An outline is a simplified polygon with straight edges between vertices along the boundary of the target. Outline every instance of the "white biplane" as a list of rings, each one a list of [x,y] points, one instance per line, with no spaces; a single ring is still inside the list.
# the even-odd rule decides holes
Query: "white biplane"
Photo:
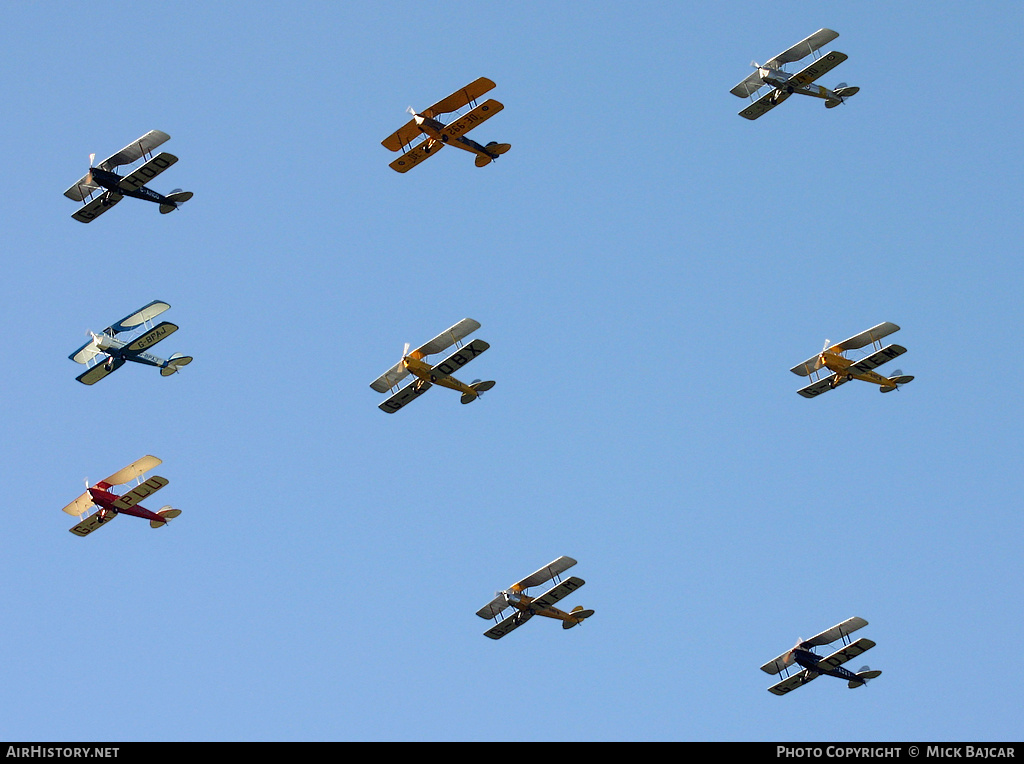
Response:
[[[159,528],[180,515],[181,511],[168,505],[155,512],[146,509],[139,503],[169,483],[167,479],[155,475],[144,481],[143,475],[163,462],[158,458],[148,454],[91,487],[86,480],[86,492],[63,508],[64,512],[73,516],[80,517],[93,507],[98,507],[97,511],[72,527],[70,532],[81,537],[86,536],[122,513],[148,519],[152,528]],[[113,494],[110,489],[116,486],[130,483],[136,481],[134,486],[122,495]]]
[[[193,193],[176,189],[166,196],[147,188],[145,184],[177,162],[177,157],[166,152],[153,156],[152,151],[171,137],[162,131],[152,130],[99,164],[93,165],[95,154],[90,155],[90,168],[86,174],[63,194],[74,201],[87,203],[71,216],[80,222],[88,223],[128,196],[157,203],[162,214],[172,212],[192,197]],[[127,175],[123,177],[113,171],[117,167],[131,164],[143,158],[147,161]],[[91,198],[98,192],[98,197]]]
[[[853,617],[807,640],[800,640],[795,647],[763,665],[761,669],[772,676],[784,672],[786,678],[769,688],[769,692],[781,696],[809,682],[823,674],[847,680],[849,689],[864,685],[869,680],[878,676],[883,672],[864,666],[856,673],[843,668],[842,664],[874,647],[876,643],[869,639],[862,638],[850,643],[849,634],[867,625],[867,621],[858,617]],[[842,638],[843,647],[823,658],[813,652],[813,648],[828,645]],[[797,674],[789,675],[789,668],[794,662],[802,668]]]
[[[899,330],[899,326],[889,322],[885,322],[830,347],[828,339],[820,353],[790,370],[798,376],[811,376],[816,381],[797,391],[802,397],[813,398],[853,379],[857,379],[879,385],[882,393],[890,392],[913,380],[913,376],[902,375],[901,370],[895,370],[891,376],[887,377],[874,371],[874,369],[906,352],[906,348],[896,344],[881,347],[881,339]],[[870,344],[875,352],[858,361],[844,357],[845,352],[862,348]],[[833,373],[823,378],[820,372],[823,367]]]
[[[403,155],[389,164],[397,172],[404,173],[445,146],[451,145],[476,154],[475,163],[477,167],[483,167],[511,148],[510,144],[493,142],[483,145],[463,135],[503,109],[503,105],[495,100],[490,99],[476,106],[476,100],[482,95],[495,87],[495,82],[482,77],[419,113],[410,106],[408,110],[414,118],[383,141],[382,145],[392,151],[402,151]],[[444,123],[437,118],[442,115],[459,111],[467,105],[475,107],[464,115],[457,115],[455,120]],[[417,139],[425,136],[424,140],[413,146]]]
[[[149,353],[148,349],[177,330],[177,325],[165,321],[154,325],[153,319],[171,307],[165,302],[155,300],[107,328],[100,334],[89,332],[92,339],[69,356],[72,361],[89,366],[87,370],[75,379],[87,385],[92,385],[130,361],[160,368],[161,375],[169,376],[192,361],[192,357],[177,352],[165,360]],[[124,334],[131,335],[125,338],[117,337]]]
[[[455,378],[452,374],[489,348],[489,344],[478,338],[463,346],[461,340],[481,327],[478,322],[469,318],[465,318],[415,350],[411,354],[407,342],[401,360],[372,383],[371,388],[382,393],[394,393],[379,408],[388,413],[393,413],[421,395],[435,384],[462,392],[461,403],[466,404],[476,400],[483,392],[492,389],[496,382],[476,380],[468,385]],[[427,356],[442,352],[453,345],[457,346],[456,352],[434,366],[423,359]],[[395,392],[393,388],[410,373],[417,377],[416,381]]]
[[[749,97],[754,103],[739,112],[740,116],[754,120],[784,101],[792,94],[805,95],[824,99],[826,108],[833,108],[858,92],[859,88],[841,83],[833,90],[812,83],[848,58],[846,54],[835,51],[818,56],[807,66],[796,74],[790,74],[783,69],[786,64],[798,61],[813,53],[839,36],[835,31],[823,28],[762,65],[752,61],[755,71],[729,91],[740,98]],[[755,101],[754,96],[766,84],[772,89]]]
[[[560,574],[576,564],[576,560],[566,556],[562,556],[504,591],[498,592],[493,600],[477,612],[478,617],[496,620],[496,625],[484,633],[488,638],[498,640],[534,616],[538,615],[561,620],[563,629],[569,629],[593,615],[594,611],[578,606],[568,613],[553,607],[554,603],[583,586],[586,581],[572,576],[561,582]],[[536,598],[532,598],[526,593],[526,589],[545,583],[550,580],[556,580],[556,585]],[[498,622],[499,615],[510,606],[515,612]]]

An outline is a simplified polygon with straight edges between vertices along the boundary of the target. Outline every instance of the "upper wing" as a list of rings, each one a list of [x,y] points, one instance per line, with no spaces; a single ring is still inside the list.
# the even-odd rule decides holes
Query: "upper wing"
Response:
[[[820,77],[847,59],[847,55],[841,52],[833,51],[814,61],[791,78],[788,83],[799,85],[806,85]]]
[[[454,137],[469,131],[503,109],[503,105],[495,100],[490,99],[458,119],[446,125],[443,130],[446,135]]]
[[[518,610],[484,633],[485,636],[496,640],[501,638],[530,619],[533,614],[528,611],[520,611]]]
[[[819,674],[810,672],[805,669],[800,671],[767,689],[768,691],[781,696],[811,681],[819,676]]]
[[[90,494],[86,491],[61,510],[70,515],[77,516],[82,515],[95,504]]]
[[[105,192],[75,212],[72,217],[80,222],[88,223],[98,217],[119,202],[123,197],[122,195]]]
[[[544,567],[538,570],[514,585],[514,589],[521,590],[542,584],[560,574],[578,563],[575,559],[565,556],[561,556]]]
[[[551,588],[546,592],[535,599],[530,604],[531,608],[538,609],[546,609],[551,607],[558,601],[584,585],[585,581],[577,577],[571,577]]]
[[[134,329],[164,312],[171,307],[168,303],[159,300],[155,300],[150,303],[115,323],[110,328],[116,333],[124,332]]]
[[[487,619],[494,618],[504,610],[510,606],[503,593],[499,593],[492,601],[476,612],[479,617]]]
[[[764,85],[758,68],[756,69],[736,86],[729,91],[740,98],[746,98],[750,96]]]
[[[159,324],[133,341],[125,348],[127,351],[136,352],[146,350],[179,329],[175,324],[166,321]]]
[[[439,115],[457,110],[467,105],[495,87],[495,83],[487,78],[482,77],[431,106],[422,113],[426,116],[434,118]]]
[[[147,480],[121,496],[114,502],[113,506],[118,509],[127,509],[137,504],[163,487],[167,485],[169,481],[162,477],[154,475]]]
[[[370,384],[371,388],[382,393],[386,393],[411,372],[400,361]]]
[[[409,144],[418,137],[424,134],[420,129],[414,118],[412,119],[392,134],[382,141],[382,145],[392,151],[398,151],[404,146]]]
[[[428,140],[422,142],[414,148],[404,153],[399,157],[392,161],[389,166],[396,171],[402,173],[406,172],[424,160],[435,154],[444,147],[444,143],[432,140]]]
[[[790,370],[795,374],[802,376],[808,376],[812,373],[823,367],[823,363],[821,361],[821,352],[794,367]]]
[[[884,322],[840,343],[830,348],[838,352],[841,352],[852,349],[857,349],[871,344],[892,333],[899,330],[900,327],[890,322]]]
[[[380,405],[379,408],[387,413],[394,413],[409,403],[417,398],[433,386],[431,383],[418,380],[401,389]]]
[[[850,368],[862,372],[870,371],[908,351],[905,348],[896,344],[890,344],[884,348],[865,358],[853,364]]]
[[[802,642],[801,645],[805,647],[813,647],[829,644],[855,631],[868,625],[867,621],[859,617],[852,617]]]
[[[465,318],[415,350],[413,354],[420,358],[443,351],[476,330],[480,328],[481,324],[473,319]]]
[[[108,487],[127,483],[137,478],[162,463],[162,460],[154,456],[147,455],[129,465],[110,476],[97,485],[97,487],[104,485]]]
[[[177,157],[165,152],[154,157],[125,177],[119,183],[119,188],[125,191],[134,191],[144,186],[151,180],[178,161]]]
[[[794,62],[804,58],[839,36],[837,32],[826,28],[822,28],[777,56],[765,63],[766,67],[777,69],[788,63]]]
[[[152,151],[171,137],[167,134],[154,129],[118,152],[99,163],[96,167],[109,171],[118,166],[132,163]],[[65,196],[76,201],[81,201],[89,194],[99,189],[98,185],[87,182],[88,173],[65,192]]]
[[[739,115],[751,120],[755,120],[781,103],[788,98],[790,94],[783,90],[773,88],[771,91],[762,96],[756,101],[744,109],[739,112]]]
[[[113,155],[102,161],[97,167],[106,170],[112,170],[116,167],[134,162],[151,152],[170,138],[168,134],[158,130],[152,130]]]

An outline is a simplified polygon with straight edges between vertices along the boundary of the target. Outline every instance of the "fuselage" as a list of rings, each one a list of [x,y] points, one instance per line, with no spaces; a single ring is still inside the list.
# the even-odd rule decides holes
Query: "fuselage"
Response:
[[[94,183],[108,190],[108,192],[122,196],[128,196],[145,200],[160,204],[173,204],[168,198],[144,186],[129,190],[120,187],[123,177],[113,172],[96,168],[89,168]]]
[[[832,667],[823,662],[821,658],[811,651],[797,648],[793,652],[795,661],[802,667],[813,673],[819,674],[823,674],[864,684],[864,680],[860,679],[856,674],[840,666]]]
[[[893,382],[886,377],[874,371],[861,371],[854,368],[855,361],[846,358],[838,353],[827,350],[820,354],[821,361],[824,366],[835,373],[839,377],[848,377],[876,384],[885,387],[893,386]]]
[[[162,368],[168,366],[168,361],[144,351],[126,350],[129,344],[105,333],[98,335],[94,335],[97,348],[112,357],[120,358]],[[155,335],[148,344],[154,344],[171,331],[166,329],[162,332],[158,331],[150,333]]]
[[[575,622],[579,620],[570,614],[553,607],[536,609],[532,607],[533,598],[517,590],[513,587],[511,590],[504,592],[506,600],[509,604],[521,611],[530,615],[539,615],[559,620]]]
[[[166,523],[165,519],[159,515],[137,504],[126,508],[115,507],[114,504],[120,497],[98,486],[88,488],[88,492],[96,505],[100,507],[100,513],[113,515],[118,513],[122,513],[162,523]]]
[[[483,145],[462,135],[452,136],[445,131],[446,125],[435,119],[414,113],[413,117],[420,130],[427,135],[429,139],[466,150],[472,153],[494,159],[498,159],[498,154],[491,152]]]
[[[444,373],[425,361],[411,355],[403,358],[403,364],[410,372],[423,381],[460,391],[465,394],[478,395],[477,391],[450,375]]]
[[[802,85],[793,81],[794,75],[787,72],[766,67],[760,67],[758,73],[764,83],[788,94],[798,94],[821,98],[827,100],[841,100],[834,92],[820,85],[810,84]]]

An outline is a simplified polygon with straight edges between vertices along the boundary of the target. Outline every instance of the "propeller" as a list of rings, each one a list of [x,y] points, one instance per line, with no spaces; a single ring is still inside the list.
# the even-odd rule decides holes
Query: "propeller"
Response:
[[[86,183],[89,185],[94,185],[92,175],[92,170],[93,164],[95,157],[95,153],[91,153],[89,157],[89,169],[86,175]]]

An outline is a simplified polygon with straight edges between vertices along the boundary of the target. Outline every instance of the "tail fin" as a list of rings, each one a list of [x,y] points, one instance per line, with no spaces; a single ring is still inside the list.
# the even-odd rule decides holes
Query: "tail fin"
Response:
[[[168,376],[177,372],[179,368],[188,364],[193,360],[193,358],[179,353],[176,353],[169,358],[165,367],[161,368],[160,375]]]
[[[595,611],[593,610],[586,610],[581,606],[576,606],[569,614],[576,620],[569,620],[563,621],[562,625],[563,629],[568,629],[577,625],[585,619],[593,615]]]
[[[153,528],[158,528],[164,526],[171,520],[177,517],[181,514],[181,510],[170,507],[170,505],[167,505],[156,513],[165,521],[150,520],[150,526]]]
[[[161,214],[166,214],[175,210],[182,204],[192,198],[193,193],[178,190],[167,195],[166,198],[171,203],[167,204],[160,204],[160,210]]]
[[[482,392],[492,389],[496,383],[493,381],[479,381],[479,380],[469,385],[475,393],[464,393],[461,398],[461,403],[466,404],[478,398]]]
[[[868,681],[877,677],[883,673],[879,670],[870,670],[870,666],[863,666],[856,674],[857,680],[850,680],[848,683],[848,687],[852,689],[866,684]]]

